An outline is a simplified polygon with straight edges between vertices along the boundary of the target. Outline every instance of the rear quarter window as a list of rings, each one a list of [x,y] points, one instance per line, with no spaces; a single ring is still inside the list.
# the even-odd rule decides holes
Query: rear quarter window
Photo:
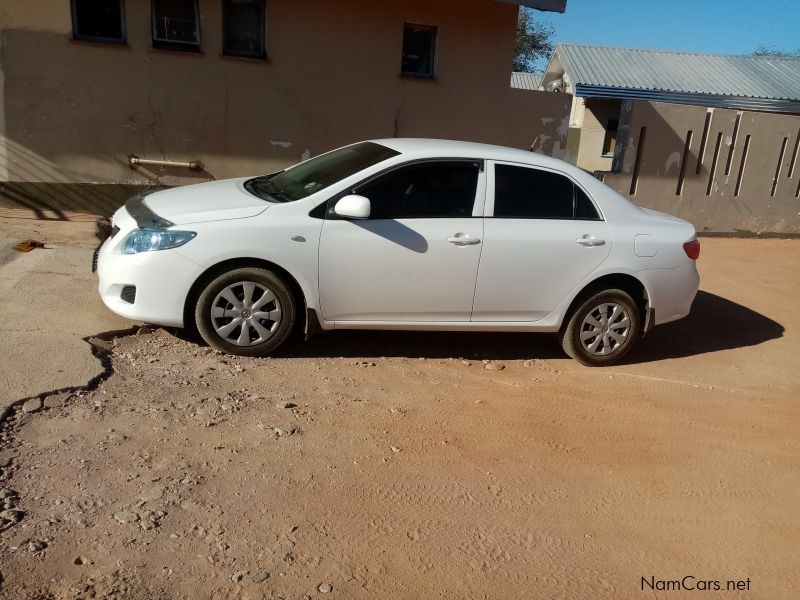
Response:
[[[581,188],[574,184],[575,192],[575,213],[574,218],[577,220],[602,220],[594,204],[585,192]]]

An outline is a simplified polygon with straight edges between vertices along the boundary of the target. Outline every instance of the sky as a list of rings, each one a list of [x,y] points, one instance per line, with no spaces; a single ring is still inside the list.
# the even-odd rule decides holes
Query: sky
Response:
[[[554,25],[556,42],[589,44],[730,54],[750,54],[761,45],[770,46],[775,49],[795,51],[800,48],[800,0],[568,0],[565,14],[534,11],[534,18]]]

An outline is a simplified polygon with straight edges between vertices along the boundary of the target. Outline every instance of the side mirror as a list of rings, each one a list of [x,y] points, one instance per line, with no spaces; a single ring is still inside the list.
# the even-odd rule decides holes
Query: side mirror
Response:
[[[357,195],[347,195],[338,200],[334,207],[334,213],[342,217],[353,219],[365,219],[369,218],[371,208],[369,199],[363,196]]]

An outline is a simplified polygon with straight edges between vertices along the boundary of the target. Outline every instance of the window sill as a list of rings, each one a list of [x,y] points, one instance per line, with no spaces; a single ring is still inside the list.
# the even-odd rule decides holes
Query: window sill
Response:
[[[433,75],[429,76],[425,75],[419,75],[408,73],[401,73],[399,78],[406,80],[418,81],[429,82],[438,82],[437,76]]]
[[[130,48],[126,40],[122,40],[118,41],[106,39],[100,39],[78,38],[71,37],[69,40],[70,42],[78,45],[95,47],[100,46],[126,49]]]
[[[151,47],[149,48],[149,52],[161,54],[178,55],[201,57],[205,54],[200,50],[179,49],[162,47]]]
[[[259,56],[248,56],[233,54],[228,54],[224,52],[220,54],[220,58],[227,60],[246,62],[246,63],[263,64],[272,64],[272,60],[267,55]]]

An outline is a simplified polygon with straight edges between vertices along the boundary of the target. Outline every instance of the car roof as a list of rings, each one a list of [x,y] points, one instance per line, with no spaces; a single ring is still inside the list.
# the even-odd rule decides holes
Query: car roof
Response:
[[[519,149],[487,144],[453,140],[421,138],[385,138],[370,140],[375,143],[381,144],[405,155],[415,155],[421,157],[432,157],[437,156],[459,158],[463,157],[515,162],[547,167],[569,172],[580,171],[575,166],[560,160],[534,152]]]
[[[611,213],[623,215],[641,214],[641,209],[585,171],[567,162],[534,152],[488,144],[451,140],[420,138],[386,138],[370,140],[399,152],[405,158],[412,159],[437,158],[469,158],[513,162],[558,171],[570,176],[584,187],[600,205],[605,216]]]

